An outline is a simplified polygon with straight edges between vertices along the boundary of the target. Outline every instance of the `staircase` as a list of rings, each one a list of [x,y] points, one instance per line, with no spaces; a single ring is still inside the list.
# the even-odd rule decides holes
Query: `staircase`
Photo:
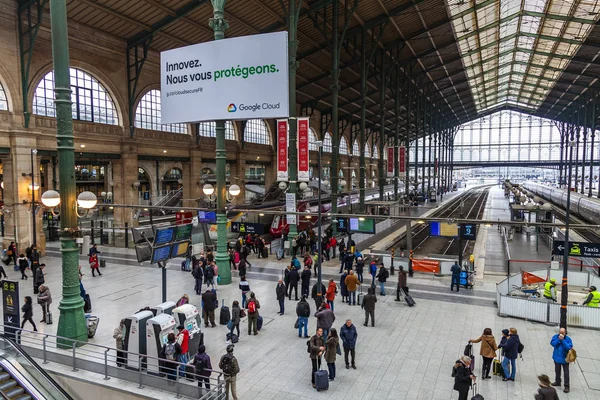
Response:
[[[279,187],[279,182],[274,182],[265,193],[264,195],[258,195],[253,198],[250,204],[253,205],[257,205],[272,201],[285,201],[284,195],[285,191],[282,191]]]
[[[152,206],[163,207],[178,207],[181,203],[183,195],[183,188],[170,192],[159,200]],[[166,211],[162,210],[155,210],[157,209],[151,211],[153,215],[164,215],[171,212]]]
[[[0,391],[5,398],[12,400],[30,400],[33,398],[28,394],[26,393],[24,388],[20,386],[20,385],[9,373],[5,371],[3,367],[0,364]]]

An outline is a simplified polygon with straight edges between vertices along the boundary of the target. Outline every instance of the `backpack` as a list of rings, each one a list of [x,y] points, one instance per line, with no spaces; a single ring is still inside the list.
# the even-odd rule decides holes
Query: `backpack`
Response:
[[[519,341],[518,347],[517,349],[519,354],[521,354],[522,353],[524,349],[524,345]]]
[[[306,265],[308,266],[312,266],[313,262],[312,258],[310,257],[309,256],[306,260]]]
[[[204,359],[199,357],[201,355],[197,354],[195,357],[194,361],[195,371],[196,369],[196,374],[199,375],[202,370],[206,369],[206,363]]]
[[[225,375],[232,375],[233,369],[233,361],[232,356],[228,355],[224,355],[221,361],[222,366],[221,367],[222,370]]]
[[[298,269],[302,266],[301,265],[298,259],[294,259],[293,262],[293,266],[297,269]]]
[[[256,303],[253,301],[249,301],[248,304],[248,312],[251,313],[255,313],[256,311]]]
[[[307,343],[307,352],[310,353],[311,351],[311,346],[310,342],[312,341],[308,340]]]
[[[210,266],[209,265],[206,269],[206,276],[207,280],[209,280],[213,279],[214,275],[214,271],[212,267]]]
[[[575,361],[577,357],[577,353],[575,349],[573,348],[571,348],[568,352],[566,357],[566,361],[567,363],[571,363]]]
[[[176,360],[175,353],[176,353],[175,348],[175,343],[167,343],[165,346],[165,358],[168,360],[174,361]]]

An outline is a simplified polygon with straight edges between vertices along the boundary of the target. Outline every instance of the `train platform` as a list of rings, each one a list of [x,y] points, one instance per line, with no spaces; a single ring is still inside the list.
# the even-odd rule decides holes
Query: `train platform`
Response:
[[[525,346],[524,360],[518,360],[517,382],[503,382],[497,377],[479,382],[479,391],[487,400],[530,399],[537,388],[536,375],[543,373],[550,375],[553,370],[549,341],[557,328],[498,316],[494,303],[495,293],[495,277],[487,277],[484,283],[476,289],[450,293],[448,280],[419,275],[409,279],[408,284],[417,306],[410,308],[403,302],[395,302],[392,293],[398,275],[393,275],[386,286],[387,296],[377,296],[375,328],[363,326],[364,312],[358,307],[349,306],[336,299],[334,327],[339,330],[346,319],[351,318],[358,331],[356,358],[357,370],[344,368],[343,357],[337,357],[337,376],[326,392],[316,393],[310,383],[311,366],[306,349],[306,340],[298,338],[294,327],[296,301],[286,300],[285,315],[279,317],[274,285],[291,259],[277,260],[273,257],[259,259],[253,254],[249,259],[248,281],[260,302],[264,325],[258,336],[248,336],[245,318],[241,324],[241,336],[234,352],[242,368],[237,383],[239,399],[369,399],[444,400],[457,398],[450,373],[453,363],[461,354],[468,339],[478,337],[485,327],[490,327],[498,339],[501,330],[512,326],[516,327]],[[101,277],[91,277],[85,257],[81,257],[84,275],[83,282],[92,299],[94,315],[100,316],[100,326],[91,343],[114,347],[112,333],[120,319],[138,310],[161,302],[161,278],[159,268],[137,264],[132,249],[99,248],[107,264]],[[597,345],[597,331],[571,328],[570,332],[580,357],[571,370],[571,392],[568,396],[560,393],[560,399],[600,399],[600,392],[593,389],[600,377],[600,351]],[[47,264],[47,284],[54,293],[52,308],[56,319],[53,325],[38,324],[39,331],[56,334],[61,280],[59,248],[52,242],[43,261]],[[168,272],[168,298],[175,301],[184,293],[190,294],[192,304],[200,308],[200,297],[193,294],[193,279],[188,272],[181,271],[176,263],[171,263]],[[220,326],[204,329],[206,346],[214,367],[225,350],[226,327]],[[241,300],[237,275],[234,271],[233,284],[218,288],[218,297],[230,305],[233,300]],[[101,377],[85,372],[86,378],[135,393],[137,385],[115,380],[103,381]],[[339,264],[333,260],[323,266],[323,280],[333,278],[339,283]],[[156,398],[173,398],[146,388],[140,394]],[[21,295],[32,295],[31,279],[21,285]],[[309,322],[309,334],[315,333],[316,321],[312,317]],[[33,307],[35,322],[41,318],[38,305]],[[18,273],[7,269],[10,279],[18,279]],[[476,359],[476,373],[480,376],[481,358]],[[309,301],[311,313],[315,313],[313,301]],[[49,369],[57,367],[51,363],[45,366]]]
[[[551,261],[551,250],[546,241],[541,239],[537,245],[537,234],[515,233],[512,239],[507,242],[508,247],[505,246],[505,242],[501,231],[502,227],[495,225],[488,227],[481,225],[475,249],[475,255],[478,272],[483,271],[477,275],[480,279],[483,275],[506,275],[508,271],[508,260],[536,260]],[[510,213],[509,200],[504,195],[504,188],[495,185],[490,190],[483,218],[487,220],[504,221],[510,221]],[[511,268],[511,274],[521,269],[540,269],[540,263],[519,263],[519,265]]]

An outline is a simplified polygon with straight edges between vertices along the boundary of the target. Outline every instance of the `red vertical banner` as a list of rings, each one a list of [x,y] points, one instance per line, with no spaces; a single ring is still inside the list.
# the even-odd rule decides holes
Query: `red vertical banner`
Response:
[[[394,147],[388,147],[387,150],[387,176],[391,178],[394,174]]]
[[[404,178],[402,177],[406,177],[406,147],[401,145],[398,149],[398,163],[399,177]]]
[[[309,118],[305,117],[297,118],[298,129],[297,129],[298,165],[298,175],[297,180],[302,181],[309,182]]]
[[[277,120],[277,181],[288,181],[288,120]]]

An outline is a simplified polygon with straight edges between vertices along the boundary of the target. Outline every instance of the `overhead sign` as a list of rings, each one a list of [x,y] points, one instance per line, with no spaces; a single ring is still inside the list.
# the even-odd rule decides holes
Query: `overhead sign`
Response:
[[[574,242],[569,242],[568,255],[574,257],[585,257],[600,258],[600,243]],[[560,255],[564,254],[565,248],[565,241],[560,241],[554,240],[553,245],[552,254],[556,255]]]
[[[345,233],[348,232],[348,219],[346,218],[338,217],[337,220],[336,229],[337,227],[337,232]]]
[[[198,211],[198,218],[200,223],[208,223],[215,224],[216,222],[216,212],[212,211],[213,212]]]
[[[469,240],[475,240],[476,238],[477,226],[476,224],[461,224],[461,230],[460,232],[462,239]]]
[[[458,225],[449,223],[441,222],[434,222],[429,222],[430,230],[430,236],[453,237],[458,237]]]
[[[251,223],[235,222],[231,222],[231,232],[235,233],[252,234],[257,234],[261,235],[264,234],[264,224]]]
[[[286,193],[286,211],[291,213],[295,213],[296,211],[296,194],[294,193]],[[297,223],[297,215],[295,214],[287,214],[286,216],[287,224],[290,225],[296,225]]]
[[[398,164],[399,177],[406,177],[406,147],[401,145],[398,149]]]
[[[375,220],[371,218],[349,218],[349,226],[350,232],[356,233],[360,233],[375,234],[376,232],[376,227]]]
[[[288,120],[277,120],[277,181],[288,181]]]
[[[297,118],[298,129],[297,129],[298,165],[298,181],[303,182],[301,181],[309,182],[309,169],[310,165],[309,156],[309,118],[307,117]]]
[[[3,280],[2,285],[3,311],[4,319],[5,333],[15,333],[16,329],[11,329],[7,327],[20,329],[20,306],[19,283],[15,281]]]
[[[394,174],[394,147],[388,147],[387,150],[388,154],[387,155],[387,176],[391,178]]]
[[[212,41],[161,52],[161,124],[195,122],[199,121],[286,118],[289,116],[288,47],[288,35],[286,31],[258,35],[244,36],[216,41]]]

